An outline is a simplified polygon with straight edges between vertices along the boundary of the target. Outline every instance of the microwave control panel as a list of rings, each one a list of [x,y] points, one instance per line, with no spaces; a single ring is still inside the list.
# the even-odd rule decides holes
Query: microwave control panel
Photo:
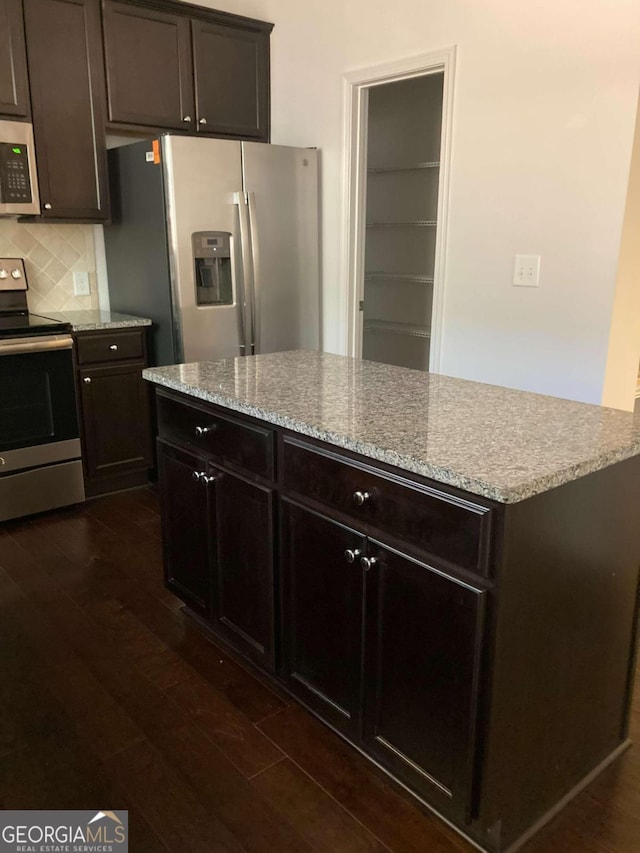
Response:
[[[30,203],[32,198],[27,146],[22,143],[13,143],[1,142],[0,147],[0,201],[10,204],[15,203]]]

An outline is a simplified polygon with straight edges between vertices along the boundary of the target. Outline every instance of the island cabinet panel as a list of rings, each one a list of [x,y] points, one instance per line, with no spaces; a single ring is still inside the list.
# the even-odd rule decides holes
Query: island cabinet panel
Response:
[[[189,20],[183,16],[109,0],[103,2],[103,19],[109,117],[109,121],[184,130],[194,128],[194,115],[192,67]]]
[[[358,557],[364,552],[364,538],[354,530],[283,500],[282,571],[283,632],[283,674],[291,690],[338,729],[354,737],[359,737],[361,725],[362,609],[364,574]]]
[[[480,667],[484,638],[484,591],[440,572],[327,517],[285,499],[282,503],[282,675],[291,691],[320,716],[367,751],[405,783],[450,814],[464,818],[471,810]]]
[[[209,455],[217,461],[269,479],[273,476],[273,431],[226,416],[205,406],[186,405],[172,397],[158,396],[157,401],[158,427],[159,434],[175,442]]]
[[[216,629],[233,645],[268,669],[273,669],[273,587],[273,490],[247,481],[241,477],[211,466],[211,472],[215,478],[213,486],[216,495],[214,580],[215,586],[212,604],[212,621]]]
[[[0,53],[0,115],[13,119],[28,118],[30,114],[29,94],[23,22],[22,0],[0,0],[0,31],[3,35],[3,47]]]
[[[232,28],[202,21],[192,21],[197,128],[199,132],[212,133],[267,140],[269,131],[269,38],[266,34]]]
[[[215,516],[215,491],[202,481],[202,474],[206,468],[206,463],[198,457],[159,441],[158,450],[158,464],[161,495],[165,582],[169,588],[201,615],[209,617],[211,613],[212,569],[210,561],[211,553],[209,538],[210,518]]]
[[[165,577],[167,585],[193,610],[206,620],[207,627],[227,643],[269,672],[275,668],[274,616],[275,494],[266,475],[273,471],[273,430],[260,427],[249,421],[223,416],[217,408],[206,405],[187,405],[173,395],[157,394],[159,483],[162,496],[171,491],[176,459],[181,460],[180,477],[187,507],[175,522],[171,503],[164,504],[163,528],[169,532],[165,537]],[[172,547],[171,542],[182,542],[184,536],[200,540],[206,551],[206,560],[197,546],[195,559],[187,545],[181,558],[181,547]],[[196,582],[189,580],[189,564],[194,566]],[[193,506],[197,506],[191,522],[189,515]]]
[[[431,801],[464,817],[469,815],[474,761],[480,667],[484,636],[485,592],[442,574],[425,564],[409,558],[377,542],[369,541],[366,552],[375,561],[367,577],[364,725],[364,740],[370,753],[398,777]]]
[[[640,530],[640,454],[630,414],[608,412],[609,433],[599,409],[518,392],[504,405],[505,433],[483,433],[494,420],[496,397],[486,386],[447,380],[448,393],[433,393],[433,377],[418,380],[417,372],[313,353],[276,353],[214,364],[193,373],[182,366],[147,371],[149,380],[177,389],[157,388],[160,434],[183,423],[186,450],[209,463],[206,471],[239,477],[223,515],[220,509],[226,478],[216,481],[216,520],[202,533],[198,514],[176,510],[177,524],[189,527],[189,540],[220,541],[210,561],[222,586],[220,611],[235,628],[223,635],[220,620],[208,622],[241,652],[240,632],[259,634],[252,611],[264,579],[250,576],[267,572],[268,561],[254,551],[246,563],[239,555],[252,527],[275,559],[275,669],[252,657],[273,681],[486,853],[513,852],[626,749],[638,636]],[[455,411],[470,409],[478,416],[477,439],[463,465],[483,479],[458,474],[483,491],[500,487],[504,504],[455,487],[452,466],[440,470],[444,483],[360,454],[362,427],[350,414],[369,410],[373,396],[388,388],[376,422],[377,452],[396,460],[406,448],[406,423],[392,414],[403,411],[409,388],[422,385],[438,445],[448,416],[452,418],[451,454],[460,459]],[[214,458],[214,445],[194,436],[193,410],[237,422],[239,427],[269,433],[273,450],[268,476]],[[488,469],[482,442],[508,441],[510,410],[515,404],[528,424],[538,406],[537,427],[527,434],[530,478],[506,488],[511,469],[499,459]],[[562,460],[576,455],[575,430],[590,416],[607,449],[611,463],[574,479]],[[548,448],[553,409],[557,412],[552,455],[558,468],[539,467]],[[268,420],[298,424],[299,432],[236,411],[254,411],[261,406]],[[335,444],[308,436],[321,434],[336,417]],[[423,436],[408,460],[431,458]],[[230,400],[228,409],[193,398],[202,394]],[[277,536],[270,538],[267,504],[273,499]],[[165,420],[164,398],[186,412]],[[169,508],[163,523],[171,531],[176,523]],[[632,457],[615,461],[623,446]],[[523,498],[526,485],[539,491]],[[160,480],[163,495],[173,486]]]
[[[440,490],[411,481],[310,445],[288,436],[283,443],[283,483],[288,491],[320,503],[329,509],[347,516],[357,524],[366,525],[394,536],[453,565],[486,575],[490,572],[491,520],[492,509],[489,505]]]
[[[24,0],[25,25],[32,107],[42,218],[46,220],[53,219],[104,221],[109,216],[103,108],[104,93],[103,62],[99,0]]]

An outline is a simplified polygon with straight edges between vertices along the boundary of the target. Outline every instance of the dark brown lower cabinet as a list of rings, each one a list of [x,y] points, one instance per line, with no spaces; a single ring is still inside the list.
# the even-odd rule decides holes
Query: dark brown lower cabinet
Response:
[[[142,366],[122,366],[95,367],[80,371],[85,448],[85,473],[87,478],[116,477],[136,469],[146,470],[152,465],[149,423],[148,391],[141,377]]]
[[[364,716],[364,738],[368,751],[400,779],[441,807],[468,818],[471,799],[471,783],[475,752],[475,736],[486,592],[440,572],[428,565],[401,554],[370,539],[366,548],[373,567],[367,572]]]
[[[215,494],[201,477],[206,471],[206,463],[197,456],[163,443],[158,444],[158,470],[161,487],[165,582],[171,590],[202,616],[209,617],[211,612],[212,573],[210,564],[209,519],[215,516]]]
[[[166,584],[191,608],[208,621],[213,630],[241,651],[271,671],[274,663],[273,624],[273,490],[213,464],[200,456],[159,439],[158,444],[158,463],[162,502]]]
[[[81,332],[76,332],[76,353],[78,364],[78,381],[85,491],[89,497],[146,483],[153,464],[149,390],[141,375],[146,365],[145,327],[134,327]]]
[[[273,620],[273,490],[211,465],[215,480],[216,508],[214,541],[211,545],[215,551],[215,567],[213,605],[213,623],[217,630],[242,651],[269,669],[274,667]]]
[[[359,559],[365,548],[363,536],[352,529],[284,500],[282,506],[283,663],[282,670],[291,690],[338,729],[352,736],[357,736],[361,727],[362,648],[362,610],[364,574]]]
[[[283,504],[282,547],[283,655],[282,674],[292,692],[335,727],[359,743],[366,744],[367,751],[402,780],[450,813],[469,814],[485,592],[387,547],[342,524],[285,500]]]
[[[627,735],[637,633],[640,456],[515,503],[503,505],[290,432],[281,427],[161,387],[157,390],[167,583],[220,636],[255,661],[268,676],[479,847],[493,853],[513,849],[630,744]],[[273,630],[272,593],[278,608]],[[280,568],[272,582],[272,558]]]

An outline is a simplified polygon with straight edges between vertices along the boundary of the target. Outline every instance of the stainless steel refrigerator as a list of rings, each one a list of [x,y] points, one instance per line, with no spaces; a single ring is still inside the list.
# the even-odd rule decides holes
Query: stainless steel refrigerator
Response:
[[[159,365],[304,348],[317,349],[320,344],[320,307],[318,237],[318,167],[316,150],[257,143],[166,135],[109,151],[113,222],[104,229],[111,310],[149,317],[153,322],[151,363]]]

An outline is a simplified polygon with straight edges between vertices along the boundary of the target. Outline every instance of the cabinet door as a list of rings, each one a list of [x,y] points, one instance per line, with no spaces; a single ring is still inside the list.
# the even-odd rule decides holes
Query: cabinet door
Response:
[[[144,364],[100,367],[80,371],[80,382],[84,448],[85,472],[88,478],[117,475],[135,469],[152,467],[152,459],[149,422],[148,386],[141,376]]]
[[[158,441],[158,463],[161,498],[165,583],[174,593],[200,614],[209,617],[211,612],[211,576],[209,531],[210,521],[215,515],[215,491],[201,476],[204,472],[204,463],[200,458]]]
[[[103,10],[109,121],[185,130],[193,129],[193,79],[189,25],[189,20],[181,16],[105,0]]]
[[[102,104],[104,99],[103,60],[100,21],[99,0],[24,0],[25,25],[32,104],[33,121],[42,214],[45,218],[104,220],[109,216],[106,174],[106,153]]]
[[[364,549],[364,540],[358,532],[283,500],[282,559],[283,656],[283,675],[291,688],[301,699],[337,728],[354,737],[359,734],[361,697],[362,619],[363,574],[358,556]]]
[[[26,58],[21,0],[0,0],[0,31],[3,35],[3,48],[0,52],[0,115],[9,116],[13,118],[26,118],[30,115]]]
[[[446,576],[429,567],[369,540],[367,553],[378,561],[368,574],[366,669],[364,734],[368,750],[398,777],[445,811],[466,815],[470,802],[478,686],[485,598],[484,592]]]
[[[273,496],[272,490],[211,466],[210,472],[215,478],[216,508],[215,547],[217,556],[213,600],[213,617],[217,629],[227,636],[229,641],[266,668],[273,669]]]
[[[269,35],[201,21],[192,21],[192,32],[195,84],[197,130],[203,132],[251,138],[268,141],[269,135]]]

